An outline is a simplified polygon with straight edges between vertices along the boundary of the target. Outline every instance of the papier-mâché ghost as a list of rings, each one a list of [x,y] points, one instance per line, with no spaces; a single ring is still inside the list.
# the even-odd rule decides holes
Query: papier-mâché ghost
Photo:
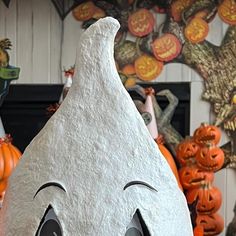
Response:
[[[179,189],[176,181],[167,163],[156,146],[134,104],[123,86],[117,73],[113,56],[114,38],[120,24],[114,19],[109,17],[100,20],[83,33],[78,46],[75,76],[71,89],[59,109],[26,149],[20,162],[10,179],[3,207],[0,212],[0,236],[9,236],[59,235],[68,236],[125,236],[134,215],[138,218],[142,225],[143,236],[192,236],[192,231],[188,208],[183,194]],[[51,232],[46,233],[51,223],[52,227]]]

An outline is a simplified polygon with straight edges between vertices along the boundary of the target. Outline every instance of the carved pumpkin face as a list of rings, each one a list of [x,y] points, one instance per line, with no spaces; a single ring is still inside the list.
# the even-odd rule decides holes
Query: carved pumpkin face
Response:
[[[163,68],[163,62],[160,62],[153,57],[145,54],[136,59],[135,64],[135,70],[137,75],[141,80],[148,81],[155,79],[161,72]]]
[[[129,16],[128,21],[128,26],[130,33],[134,35],[134,36],[141,37],[148,35],[149,33],[153,31],[155,20],[151,12],[148,10],[144,8],[138,10]]]
[[[196,143],[200,145],[211,144],[217,145],[219,143],[221,136],[220,129],[213,125],[210,125],[203,123],[200,127],[196,129],[193,136]]]
[[[222,202],[222,196],[220,191],[218,188],[207,185],[204,185],[199,188],[192,189],[188,191],[186,195],[187,201],[190,205],[192,203],[197,199],[198,199],[197,206],[196,204],[196,209],[198,214],[212,214],[219,210],[220,207]]]
[[[194,17],[194,18],[190,20],[190,21],[185,28],[184,33],[185,37],[191,42],[194,43],[198,43],[204,41],[204,40],[207,36],[209,31],[209,28],[208,23],[201,18],[199,17]]]
[[[190,189],[199,187],[203,184],[208,183],[212,183],[214,178],[214,174],[211,172],[204,171],[199,168],[199,167],[195,165],[191,165],[189,166],[185,166],[180,169],[179,172],[180,181],[184,189]]]
[[[195,156],[199,148],[199,146],[191,139],[186,139],[183,141],[177,146],[176,151],[176,155],[178,160],[180,164],[185,165],[189,162],[194,162],[195,158]]]
[[[236,25],[236,2],[233,0],[224,0],[221,4],[218,9],[218,13],[220,17],[224,22],[229,24],[232,25]]]
[[[221,216],[220,215],[215,213],[216,214],[208,215],[198,215],[196,220],[196,224],[199,226],[202,226],[204,230],[204,235],[208,236],[212,236],[220,234],[223,231],[224,227],[224,222]]]
[[[167,62],[171,60],[172,60],[178,56],[181,50],[182,46],[179,40],[176,36],[172,34],[167,33],[162,36],[154,40],[153,44],[152,45],[152,49],[155,56],[158,60]]]
[[[14,236],[18,235],[41,236],[49,235],[82,236],[106,236],[117,235],[121,236],[134,234],[147,236],[164,235],[178,235],[189,236],[192,232],[192,228],[185,198],[178,186],[174,176],[149,133],[141,117],[122,83],[115,67],[113,52],[115,35],[119,27],[118,21],[109,17],[100,19],[86,30],[80,38],[78,48],[74,79],[70,91],[60,107],[26,149],[20,162],[10,178],[3,206],[0,212],[0,223],[1,235]],[[135,227],[129,225],[137,211],[138,220],[134,220],[137,226]]]
[[[216,171],[220,169],[223,166],[224,162],[224,152],[218,147],[215,146],[211,147],[204,147],[198,150],[196,157],[196,162],[199,167],[205,170],[212,171]]]

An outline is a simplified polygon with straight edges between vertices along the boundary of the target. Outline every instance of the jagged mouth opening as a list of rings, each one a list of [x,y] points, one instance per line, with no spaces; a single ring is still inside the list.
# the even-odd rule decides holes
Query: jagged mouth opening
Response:
[[[214,212],[215,207],[212,207],[212,208],[205,210],[198,209],[198,211],[197,209],[198,213],[203,214],[211,214],[212,212],[213,210]]]
[[[191,179],[190,184],[194,183],[198,183],[205,180],[205,178],[197,178],[192,180]]]
[[[213,134],[211,135],[207,135],[200,138],[199,141],[202,143],[207,143],[207,142],[215,140],[215,135]]]

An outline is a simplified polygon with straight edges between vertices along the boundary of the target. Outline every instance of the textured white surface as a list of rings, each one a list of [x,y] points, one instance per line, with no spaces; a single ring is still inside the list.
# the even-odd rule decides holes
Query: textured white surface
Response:
[[[119,27],[118,22],[111,18],[105,18],[90,27],[81,37],[78,48],[75,79],[67,96],[60,108],[31,143],[26,150],[19,164],[11,177],[3,207],[0,213],[0,236],[34,236],[41,220],[49,204],[53,207],[62,226],[64,236],[124,236],[128,225],[138,208],[152,236],[191,236],[192,232],[189,215],[184,195],[179,189],[175,179],[167,163],[161,155],[155,143],[151,137],[141,117],[138,113],[131,99],[122,84],[116,71],[113,56],[113,46],[114,37]],[[35,198],[33,196],[41,186],[48,182],[57,182],[64,186],[66,193],[53,186],[41,190]],[[129,182],[138,180],[145,182],[154,187],[158,192],[141,185],[135,185],[123,190],[124,186]]]

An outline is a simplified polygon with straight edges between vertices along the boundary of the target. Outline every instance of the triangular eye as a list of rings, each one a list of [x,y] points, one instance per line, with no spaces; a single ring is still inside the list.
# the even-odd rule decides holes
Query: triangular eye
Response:
[[[62,229],[59,221],[51,205],[50,204],[46,211],[41,221],[38,229],[35,236],[62,236]]]
[[[127,228],[127,230],[125,236],[150,236],[149,232],[145,223],[143,219],[139,210],[137,209],[130,223]]]

